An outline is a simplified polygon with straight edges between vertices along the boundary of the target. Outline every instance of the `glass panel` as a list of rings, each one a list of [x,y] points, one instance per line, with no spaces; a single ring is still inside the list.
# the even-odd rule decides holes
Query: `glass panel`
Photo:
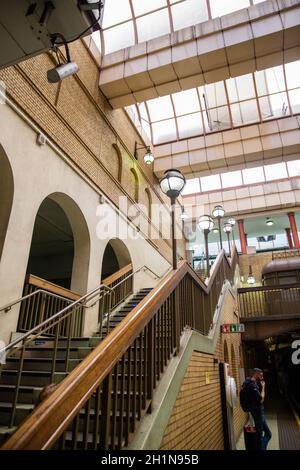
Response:
[[[291,105],[293,113],[300,113],[300,89],[296,89],[296,90],[289,91],[289,94]]]
[[[132,14],[131,12],[129,0],[106,0],[105,3],[102,28],[106,28],[112,26],[132,18]]]
[[[152,124],[153,135],[154,141],[153,143],[156,144],[174,140],[177,138],[176,134],[176,130],[175,119],[168,119],[170,120],[165,120],[165,121]]]
[[[164,9],[137,19],[137,24],[138,38],[139,42],[143,42],[170,32],[170,26],[168,10]]]
[[[107,30],[103,31],[105,44],[105,54],[111,53],[121,49],[131,46],[135,43],[134,35],[133,22],[131,21],[126,23],[112,28]]]
[[[286,178],[287,176],[287,171],[286,166],[284,162],[276,164],[264,166],[266,178],[266,181],[276,180],[277,179]]]
[[[150,1],[132,0],[133,7],[135,15],[136,16],[142,15],[148,12],[150,12],[163,7],[167,6],[167,1],[165,0],[152,0]]]
[[[262,167],[258,167],[254,168],[250,168],[242,170],[244,184],[251,184],[260,182],[264,182],[265,180],[264,172]]]
[[[276,117],[281,117],[289,114],[287,97],[286,93],[280,93],[273,95],[267,96],[259,99],[259,104],[261,111],[262,115],[262,119],[265,120]]]
[[[221,175],[222,184],[222,187],[225,188],[244,185],[243,184],[241,172],[242,171],[235,171],[231,172],[223,173]]]
[[[241,76],[226,80],[226,83],[229,97],[229,101],[232,102],[244,100],[255,97],[255,91],[252,74],[249,74]]]
[[[183,91],[172,95],[173,100],[174,104],[175,110],[176,115],[180,116],[181,115],[195,112],[200,110],[200,107],[196,89],[190,89],[192,90]]]
[[[227,104],[227,100],[226,98],[224,82],[218,82],[213,84],[209,84],[199,88],[199,94],[200,96],[202,109],[220,106]]]
[[[192,194],[200,192],[200,185],[199,178],[193,178],[195,179],[190,179],[186,181],[186,184],[182,192],[182,195]]]
[[[201,113],[199,112],[197,113],[179,117],[177,119],[179,133],[179,138],[184,138],[203,133],[203,128],[202,124]]]
[[[274,67],[263,71],[255,72],[255,77],[257,89],[258,96],[266,95],[268,94],[277,93],[285,90],[285,86],[284,75],[282,66],[277,66],[279,67]]]
[[[207,118],[205,120],[205,125],[207,132],[222,130],[231,127],[229,112],[228,108],[226,107],[219,107],[221,108],[209,109],[206,115],[203,111],[203,115],[209,116],[209,122]]]
[[[233,122],[233,126],[238,126],[246,123],[255,122],[259,120],[259,116],[257,106],[256,100],[251,100],[231,105],[231,110]]]
[[[148,101],[147,103],[151,120],[156,121],[166,119],[174,116],[174,114],[170,96],[163,96],[165,97],[156,98]]]
[[[93,32],[91,36],[92,36],[92,38],[99,50],[101,53],[101,44],[100,31],[95,31],[97,32]]]
[[[174,29],[175,31],[183,28],[203,22],[208,20],[208,14],[206,0],[185,0],[187,1],[176,4],[171,7]]]
[[[250,4],[249,0],[225,0],[227,1],[221,0],[210,0],[211,13],[213,18],[228,14],[235,11],[245,8],[247,8]]]
[[[142,119],[146,121],[150,121],[149,120],[146,108],[145,103],[141,103],[139,104],[138,105],[140,114]]]
[[[221,187],[220,175],[212,175],[208,176],[202,177],[200,179],[201,183],[202,191],[208,191],[218,189],[222,188]]]
[[[287,85],[288,89],[299,87],[300,87],[300,61],[296,61],[286,64],[285,63],[285,68],[287,81]]]
[[[287,162],[288,172],[290,177],[295,176],[300,176],[300,160],[295,160],[293,161]]]

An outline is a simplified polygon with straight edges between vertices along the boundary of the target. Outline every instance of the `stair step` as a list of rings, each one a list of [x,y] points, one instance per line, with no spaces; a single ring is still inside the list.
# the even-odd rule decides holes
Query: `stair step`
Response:
[[[24,358],[23,367],[23,371],[31,370],[44,371],[51,371],[52,369],[53,362],[52,358],[35,357],[33,358]],[[55,369],[57,372],[61,372],[70,371],[76,367],[81,361],[80,359],[69,359],[68,361],[67,370],[66,367],[66,363],[65,359],[56,359]],[[17,369],[20,361],[19,358],[15,358],[9,357],[6,361],[6,366],[5,364],[3,370],[10,369]]]
[[[12,427],[4,426],[0,426],[0,446],[15,432],[17,428],[16,426]]]
[[[37,402],[40,393],[43,387],[21,386],[19,389],[18,402],[23,403],[31,404]],[[15,385],[9,384],[0,384],[0,402],[12,402],[14,398]]]
[[[44,347],[34,346],[26,348],[25,354],[25,358],[33,358],[37,357],[44,358],[53,358],[54,352],[54,346],[48,347]],[[92,348],[90,347],[71,347],[69,350],[69,354],[70,358],[75,359],[81,359],[85,357],[91,352]],[[57,347],[57,359],[64,359],[66,355],[67,347]],[[13,355],[17,358],[20,356],[20,352]]]
[[[29,404],[17,403],[16,408],[14,425],[18,425],[31,413],[35,406],[34,404]],[[12,403],[8,402],[0,402],[0,421],[2,425],[7,426],[9,425],[11,416],[12,408]]]
[[[47,371],[39,371],[33,370],[35,371],[23,371],[21,377],[21,385],[23,386],[43,387],[51,383],[51,372]],[[16,383],[18,371],[13,369],[9,370],[10,369],[4,369],[1,374],[1,385],[4,384],[4,385],[8,384],[15,385]],[[55,372],[53,382],[57,383],[61,381],[67,374],[63,372]]]

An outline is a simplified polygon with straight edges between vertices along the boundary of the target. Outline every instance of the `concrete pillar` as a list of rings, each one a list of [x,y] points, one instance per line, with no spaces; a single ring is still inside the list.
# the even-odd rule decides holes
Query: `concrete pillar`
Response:
[[[294,247],[299,250],[300,246],[298,234],[297,227],[296,223],[295,216],[294,212],[289,212],[291,213],[288,213],[289,220],[293,238],[294,243]]]
[[[244,228],[244,221],[243,219],[239,219],[238,221],[239,235],[241,247],[242,254],[247,254],[247,242],[245,233]]]
[[[292,249],[293,249],[293,243],[291,234],[291,230],[288,226],[287,228],[285,228],[286,235],[289,248]]]

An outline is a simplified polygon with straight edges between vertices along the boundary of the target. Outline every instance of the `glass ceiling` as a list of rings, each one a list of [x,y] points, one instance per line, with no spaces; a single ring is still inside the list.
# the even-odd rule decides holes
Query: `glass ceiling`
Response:
[[[295,114],[300,113],[300,60],[287,64],[233,78],[150,100],[144,103],[140,103],[126,108],[133,120],[143,128],[151,142],[155,145],[240,126]]]
[[[162,35],[215,18],[252,5],[262,2],[264,0],[148,0],[105,0],[104,12],[101,35],[102,53],[107,54]]]
[[[231,188],[240,186],[272,181],[279,180],[290,177],[295,177],[300,176],[300,160],[293,160],[293,161],[277,163],[253,168],[248,168],[241,170],[194,178],[187,180],[186,185],[182,193],[183,196],[194,194]]]

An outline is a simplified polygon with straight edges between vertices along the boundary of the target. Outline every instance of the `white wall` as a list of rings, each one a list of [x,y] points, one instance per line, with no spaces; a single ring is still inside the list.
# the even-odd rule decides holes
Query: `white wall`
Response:
[[[35,219],[41,202],[48,196],[54,193],[54,199],[60,202],[70,220],[74,233],[80,246],[75,256],[74,265],[78,267],[73,269],[72,289],[84,293],[99,285],[103,253],[109,238],[99,241],[96,230],[99,219],[96,213],[99,202],[99,194],[79,176],[49,145],[39,146],[36,142],[37,133],[7,105],[0,105],[0,143],[3,147],[12,168],[14,180],[14,197],[0,265],[0,306],[21,297],[23,288]],[[130,252],[134,269],[146,264],[155,272],[162,275],[170,265],[145,239],[138,235],[135,240],[123,240]],[[14,308],[6,314],[0,314],[0,338],[7,342],[12,332],[16,330],[19,309]],[[87,312],[84,333],[89,334],[97,328],[97,310]],[[143,273],[135,281],[135,289],[152,286],[155,282],[153,277]],[[112,218],[117,212],[109,205],[108,210]],[[127,226],[127,222],[121,219],[120,224],[124,231]]]

